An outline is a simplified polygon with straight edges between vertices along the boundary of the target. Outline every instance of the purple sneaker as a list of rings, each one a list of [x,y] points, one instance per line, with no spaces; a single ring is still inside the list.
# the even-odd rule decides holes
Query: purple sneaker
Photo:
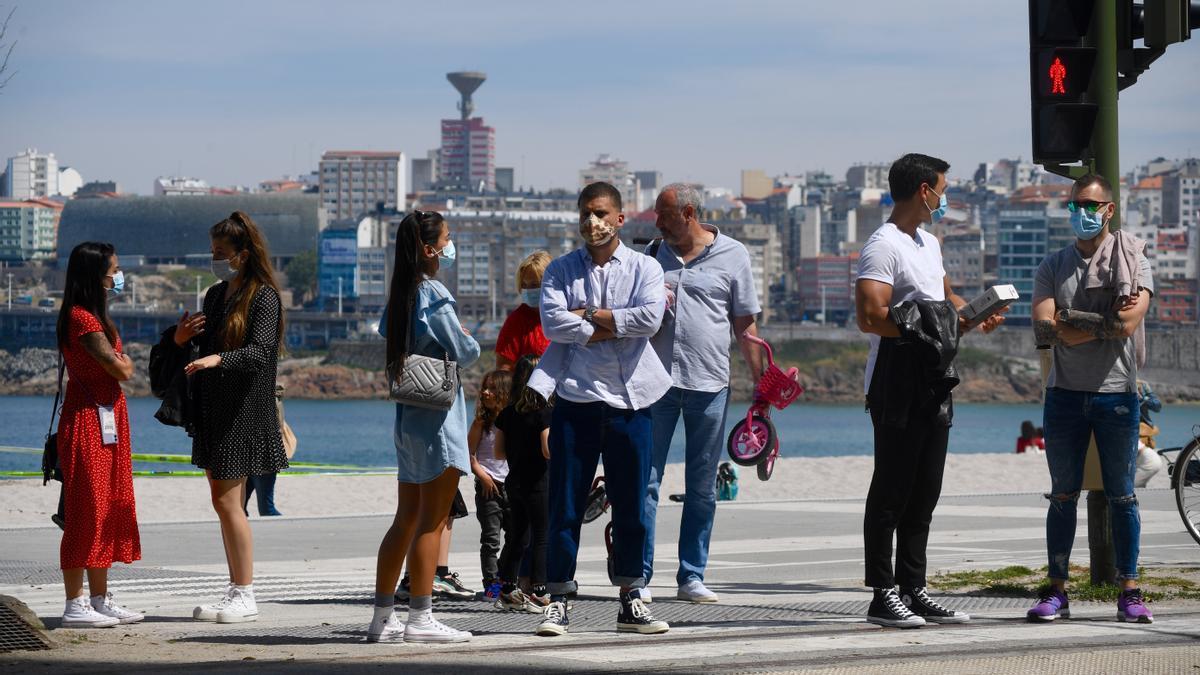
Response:
[[[1140,589],[1135,588],[1122,592],[1118,598],[1117,615],[1119,621],[1149,624],[1153,622],[1153,615],[1146,605]]]
[[[1027,612],[1027,620],[1035,622],[1049,622],[1059,618],[1070,618],[1069,600],[1065,592],[1050,585],[1039,597],[1039,602]]]

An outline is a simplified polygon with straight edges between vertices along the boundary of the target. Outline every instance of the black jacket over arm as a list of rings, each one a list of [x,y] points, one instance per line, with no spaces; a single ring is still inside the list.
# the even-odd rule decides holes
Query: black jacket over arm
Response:
[[[951,391],[961,381],[953,364],[958,348],[958,312],[949,301],[916,300],[899,303],[890,308],[888,318],[898,326],[901,337],[881,339],[867,397],[867,407],[882,418],[884,425],[906,429],[910,418],[923,418],[933,414],[937,423],[947,426],[952,424],[953,410]]]
[[[189,379],[184,372],[185,365],[198,356],[198,350],[191,342],[183,347],[177,345],[174,338],[176,327],[172,325],[162,333],[159,341],[151,350],[149,365],[149,375],[152,394],[163,402],[154,417],[165,425],[183,427],[191,437],[199,420],[199,408],[196,404]]]

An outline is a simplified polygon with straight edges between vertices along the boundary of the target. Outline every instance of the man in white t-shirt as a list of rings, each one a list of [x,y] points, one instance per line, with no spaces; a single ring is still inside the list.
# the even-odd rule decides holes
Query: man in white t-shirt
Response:
[[[932,513],[939,497],[948,441],[949,417],[938,405],[912,405],[899,422],[870,405],[874,434],[874,473],[865,508],[864,539],[867,585],[875,589],[867,620],[876,624],[905,628],[923,626],[926,622],[961,623],[970,620],[968,615],[942,607],[926,594],[926,550]],[[944,160],[911,152],[897,160],[889,170],[889,188],[895,205],[888,222],[875,231],[861,250],[856,285],[856,313],[859,329],[871,336],[863,393],[870,392],[882,341],[900,337],[899,328],[888,315],[893,306],[906,301],[949,301],[957,310],[967,303],[952,291],[944,270],[939,241],[920,226],[941,219],[947,208],[945,173],[950,166]],[[993,330],[1003,319],[997,315],[983,324],[984,331]],[[896,539],[896,566],[893,574],[892,557],[893,534]],[[889,389],[903,389],[904,384],[890,383]],[[888,377],[883,369],[877,377]]]

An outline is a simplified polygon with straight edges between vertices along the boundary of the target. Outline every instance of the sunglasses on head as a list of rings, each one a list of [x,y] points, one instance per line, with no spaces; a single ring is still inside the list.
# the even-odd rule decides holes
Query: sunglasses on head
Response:
[[[1070,212],[1076,212],[1081,210],[1085,210],[1089,213],[1093,214],[1112,202],[1105,201],[1079,200],[1072,200],[1067,202],[1067,207]]]

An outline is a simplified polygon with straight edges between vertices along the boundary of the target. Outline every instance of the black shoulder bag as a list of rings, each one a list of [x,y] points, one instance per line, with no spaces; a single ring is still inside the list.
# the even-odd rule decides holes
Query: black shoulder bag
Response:
[[[59,406],[62,395],[62,390],[65,368],[65,362],[60,350],[58,362],[57,389],[50,422],[45,440],[42,462],[43,484],[46,485],[52,478],[61,482],[63,478],[61,469],[58,463],[57,433],[54,429],[55,419],[60,410]]]

